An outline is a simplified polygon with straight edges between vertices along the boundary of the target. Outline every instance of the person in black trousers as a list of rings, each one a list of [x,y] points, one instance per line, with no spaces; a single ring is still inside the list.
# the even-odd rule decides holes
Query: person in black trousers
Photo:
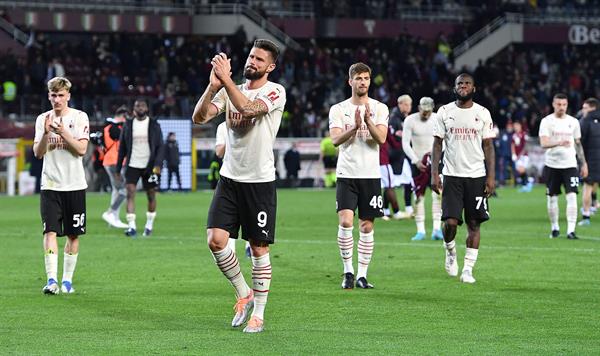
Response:
[[[179,171],[180,157],[178,143],[176,140],[176,134],[173,132],[169,132],[167,139],[166,148],[166,152],[165,156],[167,165],[168,173],[168,182],[167,186],[169,190],[171,186],[171,180],[174,173],[177,180],[178,186],[180,191],[182,189],[180,175]]]

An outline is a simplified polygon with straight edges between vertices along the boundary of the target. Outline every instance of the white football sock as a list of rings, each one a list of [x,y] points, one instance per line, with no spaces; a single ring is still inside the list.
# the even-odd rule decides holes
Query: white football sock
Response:
[[[548,214],[551,224],[551,229],[554,230],[560,230],[558,220],[559,220],[558,197],[559,196],[547,196],[547,206]]]
[[[415,214],[415,220],[418,234],[419,233],[423,233],[424,235],[426,231],[425,228],[425,201],[424,197],[421,197],[417,198],[415,203],[416,207]]]
[[[463,271],[468,271],[472,272],[472,270],[477,260],[478,254],[478,249],[470,248],[466,247],[466,253],[464,258],[464,262]]]
[[[127,213],[126,215],[126,219],[129,226],[129,228],[136,230],[136,214],[134,213]]]
[[[366,278],[369,265],[372,257],[374,246],[374,231],[370,231],[372,232],[366,233],[360,232],[359,236],[360,235],[357,249],[358,253],[358,268],[357,279],[362,277]]]
[[[242,274],[237,256],[228,246],[224,249],[216,252],[212,252],[214,258],[217,265],[221,271],[230,282],[235,289],[238,298],[246,298],[250,293],[250,288],[247,284]]]
[[[449,242],[448,243],[444,242],[445,248],[453,254],[455,255],[456,254],[455,241],[456,240],[453,240]]]
[[[77,262],[78,254],[74,254],[64,253],[63,270],[62,282],[67,281],[72,282],[73,276]]]
[[[56,281],[58,281],[57,275],[58,271],[58,258],[57,254],[51,251],[46,251],[44,258],[45,260],[45,270],[46,268],[47,279],[53,279]]]
[[[154,219],[155,219],[157,213],[155,212],[147,212],[146,214],[147,220],[145,226],[146,229],[152,230],[153,228]]]
[[[272,274],[272,269],[270,261],[269,253],[259,257],[252,257],[252,276],[254,296],[254,309],[252,315],[264,320],[264,311],[267,301],[270,285]]]
[[[354,274],[354,270],[352,261],[354,244],[352,230],[353,232],[353,227],[345,228],[341,226],[338,226],[338,239],[337,239],[344,268],[344,273],[350,273]]]
[[[432,191],[431,198],[432,196],[432,214],[433,226],[433,230],[440,230],[441,228],[441,214],[442,216],[441,208],[441,204],[440,195]]]
[[[566,206],[567,228],[567,234],[575,232],[576,223],[578,214],[577,207],[577,197],[576,193],[572,192],[566,194],[567,205]]]
[[[235,254],[236,251],[236,240],[238,239],[230,238],[228,240],[227,247],[231,249]]]

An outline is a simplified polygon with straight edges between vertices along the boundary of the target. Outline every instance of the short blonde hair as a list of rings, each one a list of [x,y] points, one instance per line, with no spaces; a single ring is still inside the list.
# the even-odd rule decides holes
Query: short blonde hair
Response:
[[[355,75],[363,73],[368,73],[370,77],[372,71],[370,67],[364,63],[358,62],[350,66],[349,71],[349,78],[352,79]]]
[[[50,92],[57,92],[64,89],[69,93],[72,86],[71,82],[66,78],[64,77],[55,77],[50,80],[49,80],[47,84],[48,90]]]
[[[404,95],[399,96],[397,100],[398,103],[406,102],[410,102],[412,105],[412,99],[408,94],[404,94]]]

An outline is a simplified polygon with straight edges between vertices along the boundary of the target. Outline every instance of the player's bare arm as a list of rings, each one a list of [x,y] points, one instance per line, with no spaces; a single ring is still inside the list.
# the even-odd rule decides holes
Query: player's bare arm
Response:
[[[483,140],[482,145],[483,149],[486,168],[486,183],[485,192],[487,197],[490,197],[494,193],[495,189],[495,154],[493,142],[493,139],[489,138]]]
[[[218,109],[211,103],[217,93],[222,87],[223,85],[220,79],[218,79],[213,70],[211,70],[210,77],[210,82],[208,86],[205,91],[196,104],[193,114],[192,119],[194,123],[199,124],[203,124],[209,121],[213,118],[218,114]]]
[[[431,160],[432,160],[431,167],[431,179],[432,187],[433,191],[437,193],[437,194],[441,194],[443,188],[441,180],[439,176],[439,166],[441,158],[443,139],[439,137],[435,136],[433,145],[432,149],[432,153]]]
[[[39,142],[34,142],[33,148],[34,154],[36,158],[40,159],[44,156],[47,151],[48,142],[47,138],[50,131],[50,126],[52,123],[52,118],[50,114],[47,114],[44,120],[44,133]]]
[[[357,106],[355,113],[355,123],[354,127],[345,130],[345,131],[341,128],[335,127],[330,129],[330,136],[335,147],[337,147],[355,136],[358,130],[362,124],[362,119],[360,115],[360,111]]]
[[[84,156],[87,150],[88,140],[86,139],[75,139],[72,135],[70,131],[65,129],[63,123],[62,116],[58,123],[50,123],[50,130],[61,137],[67,144],[68,149],[72,154],[80,156]]]
[[[377,125],[372,121],[371,116],[370,108],[367,102],[365,105],[366,108],[365,111],[364,121],[370,133],[372,138],[380,145],[385,143],[387,135],[387,125]]]
[[[581,143],[580,139],[576,139],[575,142],[575,146],[576,154],[580,161],[581,169],[580,167],[581,173],[580,171],[582,178],[586,178],[588,174],[588,169],[586,160],[583,147]]]
[[[566,140],[560,141],[554,140],[547,136],[540,136],[540,143],[541,147],[547,149],[557,147],[559,146],[568,147],[570,146],[570,141]]]

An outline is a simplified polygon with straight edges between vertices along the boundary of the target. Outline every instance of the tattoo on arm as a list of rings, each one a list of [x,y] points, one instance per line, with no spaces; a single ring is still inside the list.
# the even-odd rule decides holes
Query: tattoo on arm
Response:
[[[267,105],[261,100],[253,100],[255,101],[250,101],[243,107],[242,114],[245,118],[253,118],[260,115],[266,114],[268,111]]]

